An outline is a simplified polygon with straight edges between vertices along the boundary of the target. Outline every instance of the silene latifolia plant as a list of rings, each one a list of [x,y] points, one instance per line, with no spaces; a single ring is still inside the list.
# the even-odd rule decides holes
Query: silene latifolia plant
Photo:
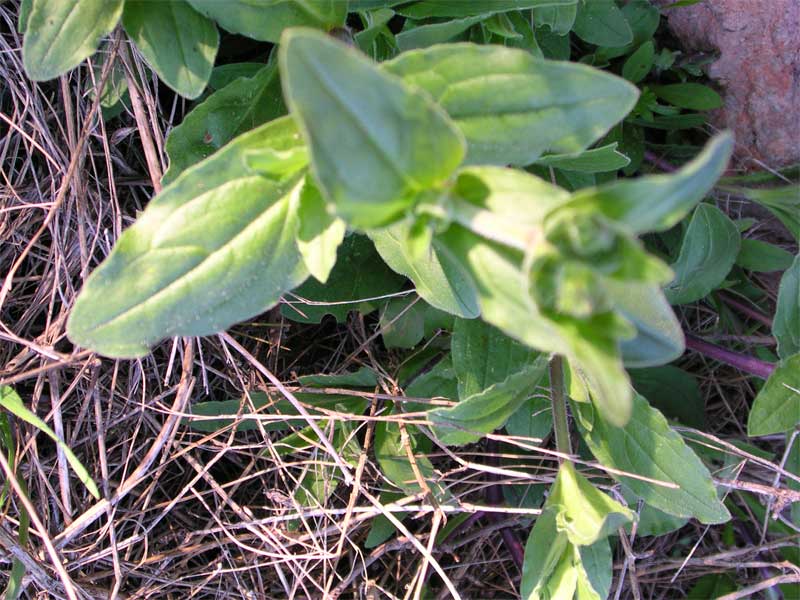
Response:
[[[521,49],[468,43],[443,44],[409,50],[381,64],[317,29],[277,27],[269,41],[279,41],[277,62],[232,85],[279,84],[289,112],[199,153],[187,140],[193,126],[190,118],[172,133],[167,147],[171,161],[164,187],[86,281],[69,317],[68,336],[77,345],[109,357],[138,358],[165,337],[212,335],[275,306],[291,290],[333,285],[337,270],[367,259],[387,265],[396,280],[412,282],[422,308],[451,324],[451,353],[424,377],[457,382],[458,404],[426,410],[429,430],[408,426],[413,447],[424,448],[429,436],[450,447],[475,442],[530,408],[532,391],[544,381],[552,395],[543,436],[552,428],[562,462],[526,545],[521,590],[523,598],[607,598],[613,574],[610,538],[645,513],[678,523],[691,517],[709,525],[730,519],[707,469],[656,408],[633,390],[626,368],[662,365],[682,355],[685,340],[666,294],[683,294],[672,283],[678,271],[644,248],[640,235],[668,230],[694,211],[713,212],[711,205],[698,205],[726,167],[733,141],[725,132],[713,138],[697,157],[675,173],[614,182],[570,192],[539,176],[561,160],[613,153],[614,146],[585,152],[633,109],[640,94],[634,84],[586,65],[545,60]],[[201,52],[186,55],[199,64],[180,70],[155,51],[153,21],[167,4],[129,1],[97,26],[107,33],[121,16],[126,31],[165,82],[185,96],[198,97],[208,79],[219,39],[211,17],[232,31],[248,32],[242,11],[221,12],[220,3],[197,0],[170,8],[184,11]],[[409,494],[421,491],[401,446],[398,425],[382,421],[376,428],[374,452],[387,479]],[[25,65],[40,80],[65,71],[64,53],[39,52],[50,23],[34,5],[26,35]],[[568,408],[589,451],[620,483],[611,496],[591,483],[571,464]],[[458,503],[448,490],[435,484],[433,464],[422,454],[416,464],[437,504]],[[335,3],[322,3],[338,23],[344,18]],[[346,407],[356,414],[366,408],[361,400]],[[333,440],[347,460],[348,448]]]

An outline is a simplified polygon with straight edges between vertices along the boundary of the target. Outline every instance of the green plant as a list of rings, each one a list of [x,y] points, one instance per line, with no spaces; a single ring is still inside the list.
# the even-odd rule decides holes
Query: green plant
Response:
[[[628,371],[665,365],[684,353],[684,334],[671,306],[702,300],[724,285],[737,261],[745,268],[788,257],[751,244],[745,257],[738,225],[714,205],[702,202],[725,169],[733,146],[729,134],[718,134],[698,155],[674,173],[619,180],[607,174],[640,167],[645,127],[678,130],[697,123],[695,112],[717,106],[716,92],[688,80],[692,66],[673,67],[679,82],[636,89],[653,69],[673,70],[670,55],[657,55],[652,39],[659,13],[644,0],[618,4],[572,0],[431,2],[351,1],[349,10],[360,11],[366,26],[352,41],[375,58],[387,58],[388,21],[395,13],[419,22],[393,37],[400,54],[380,62],[314,28],[333,29],[345,24],[347,2],[284,1],[258,11],[249,3],[169,2],[152,11],[145,2],[81,3],[85,16],[43,20],[52,2],[33,0],[24,57],[31,76],[45,80],[87,57],[121,17],[125,30],[160,77],[181,95],[197,97],[210,79],[217,43],[216,26],[278,44],[277,59],[222,87],[191,112],[166,142],[171,162],[163,188],[87,280],[69,318],[68,335],[75,344],[111,357],[141,357],[165,337],[210,335],[266,311],[291,292],[308,301],[357,302],[363,313],[380,307],[386,345],[408,349],[437,327],[452,331],[449,354],[405,390],[409,396],[445,395],[459,400],[448,407],[390,406],[389,410],[428,410],[426,429],[385,422],[376,427],[375,456],[386,478],[408,493],[428,492],[435,504],[454,501],[447,488],[423,485],[435,469],[424,453],[430,435],[447,447],[474,443],[498,428],[554,432],[561,459],[571,456],[568,405],[588,451],[621,485],[616,498],[601,491],[564,459],[526,548],[521,590],[525,598],[605,598],[610,593],[612,553],[609,539],[637,518],[627,504],[641,503],[673,524],[689,517],[711,525],[731,518],[704,463],[657,409],[634,389]],[[774,330],[781,360],[757,398],[749,422],[750,435],[785,433],[795,427],[800,407],[798,388],[798,258],[783,276]],[[205,431],[231,426],[239,401],[196,405],[194,413],[216,418],[190,422]],[[309,505],[327,495],[333,466],[307,474],[296,501]],[[596,49],[581,64],[556,61],[570,32]],[[348,310],[289,303],[282,313],[313,323],[329,312],[343,320]],[[332,446],[353,464],[361,450],[345,423],[333,428]],[[309,395],[309,403],[361,414],[367,405],[359,398]],[[288,453],[314,443],[314,431],[305,429],[282,438]],[[292,410],[251,396],[252,407],[287,416]],[[54,35],[54,26],[69,31],[88,19],[97,24],[79,36]],[[400,291],[408,278],[418,299],[379,300]],[[355,388],[375,386],[373,374],[337,383]],[[538,384],[547,382],[552,410],[532,396]],[[597,69],[617,59],[624,79]],[[303,422],[286,419],[271,426],[284,432]],[[283,103],[265,104],[281,85]],[[422,454],[409,461],[407,444]],[[668,237],[688,219],[677,240]]]

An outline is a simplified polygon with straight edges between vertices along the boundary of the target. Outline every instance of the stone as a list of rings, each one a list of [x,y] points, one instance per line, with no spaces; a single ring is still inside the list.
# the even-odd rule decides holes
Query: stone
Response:
[[[737,142],[736,157],[739,167],[751,169],[774,168],[800,162],[800,0],[706,0],[695,5],[664,9],[671,30],[688,51],[713,52],[720,57],[708,67],[708,76],[716,82],[724,97],[724,107],[711,113],[711,121],[715,126],[733,130]],[[672,4],[675,0],[664,0],[661,7]]]

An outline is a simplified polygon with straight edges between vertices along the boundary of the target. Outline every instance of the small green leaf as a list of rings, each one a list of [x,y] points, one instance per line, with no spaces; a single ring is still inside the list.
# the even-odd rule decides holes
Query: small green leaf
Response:
[[[718,93],[708,86],[696,83],[680,83],[660,86],[651,86],[652,91],[661,99],[677,107],[695,110],[709,110],[718,108],[722,106],[722,100]]]
[[[167,337],[204,335],[217,332],[272,307],[284,293],[300,284],[308,275],[295,242],[297,223],[296,201],[303,173],[290,174],[280,179],[262,177],[248,168],[244,158],[251,149],[268,147],[283,151],[301,144],[291,119],[285,118],[271,122],[237,138],[218,153],[186,171],[150,202],[135,224],[123,232],[110,256],[89,276],[72,309],[66,329],[72,342],[112,357],[142,357],[153,344]]]
[[[572,553],[573,549],[569,543],[567,535],[557,529],[555,511],[545,509],[536,520],[526,543],[520,588],[521,597],[527,600],[545,600],[549,597],[540,595],[543,589],[566,552]],[[572,598],[571,593],[567,598]]]
[[[700,204],[694,213],[685,234],[677,261],[671,266],[675,273],[675,279],[665,287],[665,294],[671,304],[686,304],[703,298],[722,283],[730,271],[738,254],[741,238],[736,225],[720,210],[711,204]]]
[[[538,59],[523,50],[492,45],[449,44],[407,52],[383,65],[384,69],[425,90],[442,106],[467,140],[469,164],[529,165],[545,152],[564,153],[580,153],[602,136],[634,107],[639,93],[636,87],[620,78],[584,65]]]
[[[633,34],[625,16],[613,0],[579,0],[577,15],[572,29],[578,37],[587,42],[598,46],[617,47],[625,46],[633,41]]]
[[[266,65],[258,62],[239,62],[216,66],[212,70],[208,83],[208,88],[214,90],[220,90],[240,78],[251,78],[257,75]]]
[[[633,83],[638,83],[647,76],[653,66],[655,55],[655,48],[652,41],[647,41],[640,46],[634,53],[630,55],[623,65],[622,74],[624,78]]]
[[[789,431],[795,428],[800,421],[800,354],[795,354],[782,361],[771,375],[755,399],[748,420],[748,436],[761,436]]]
[[[403,222],[391,227],[370,231],[369,234],[384,262],[396,272],[406,276],[414,283],[417,293],[430,304],[439,309],[463,318],[476,318],[480,313],[475,290],[470,275],[442,249],[440,243],[434,240],[428,254],[421,257],[416,257],[408,242],[409,226]]]
[[[426,24],[403,31],[395,36],[398,48],[402,52],[419,48],[424,48],[449,41],[485,19],[487,15],[479,15],[437,23]]]
[[[784,359],[800,352],[800,254],[794,260],[790,268],[785,271],[781,279],[775,315],[773,322],[772,331],[778,345],[778,355]]]
[[[226,30],[258,40],[277,43],[284,29],[291,27],[304,26],[326,29],[343,26],[348,8],[348,3],[341,0],[227,0],[223,2],[216,0],[188,0],[195,9],[215,21]]]
[[[441,442],[448,445],[464,445],[481,439],[483,435],[503,426],[507,420],[533,392],[546,369],[547,363],[546,357],[540,356],[537,360],[524,366],[501,381],[490,386],[482,391],[466,397],[453,407],[436,409],[428,412],[428,418],[434,425],[434,431]]]
[[[715,600],[720,597],[736,592],[738,588],[736,582],[728,575],[724,573],[719,573],[701,576],[687,594],[686,600]]]
[[[496,328],[479,319],[456,319],[451,339],[451,349],[453,364],[458,382],[459,398],[463,400],[505,380],[510,376],[528,367],[538,360],[539,353],[509,337]],[[535,382],[531,382],[529,389],[532,393]]]
[[[80,2],[69,2],[61,0],[34,0],[27,20],[23,46],[23,60],[26,73],[32,80],[41,81],[52,79],[79,65],[83,60],[95,52],[102,38],[114,28],[119,20],[123,10],[123,0],[80,0]]]
[[[736,264],[744,269],[756,272],[765,272],[782,271],[788,269],[792,264],[794,258],[791,253],[773,244],[755,239],[742,239],[740,249],[736,259]]]
[[[100,499],[99,489],[84,466],[66,443],[60,439],[50,427],[24,405],[20,397],[11,386],[0,386],[0,405],[18,418],[28,423],[44,433],[54,441],[64,453],[66,459],[79,479],[95,499]]]
[[[615,427],[596,416],[591,404],[573,403],[580,431],[592,453],[600,463],[618,470],[672,484],[678,487],[670,487],[616,474],[611,475],[622,482],[647,503],[677,517],[695,518],[706,524],[726,522],[731,516],[719,500],[709,472],[699,459],[678,434],[672,430],[661,413],[650,406],[646,400],[637,394],[634,398],[631,420],[623,427]]]
[[[321,374],[300,376],[298,379],[302,386],[318,387],[374,388],[378,384],[376,376],[374,371],[367,367],[362,367],[353,372],[338,374]]]
[[[285,113],[276,65],[261,65],[261,69],[250,78],[239,78],[211,95],[191,111],[178,126],[171,130],[166,142],[166,149],[170,159],[169,168],[161,179],[164,185],[171,183],[186,169],[211,155],[236,137]],[[286,127],[292,127],[292,121],[286,121]],[[299,136],[299,132],[295,130],[295,135]]]
[[[604,600],[608,598],[611,588],[613,576],[613,558],[610,544],[608,539],[599,539],[593,544],[576,548],[579,553],[577,592],[576,600]]]
[[[380,329],[384,345],[388,348],[412,348],[418,344],[424,336],[424,311],[425,303],[416,297],[392,299],[388,302],[380,315]]]
[[[352,225],[359,227],[374,227],[387,224],[415,203],[417,193],[444,183],[463,159],[465,143],[444,112],[425,95],[384,72],[357,51],[318,32],[298,29],[286,33],[281,44],[279,57],[285,98],[310,147],[313,171],[325,197],[334,204],[338,213]]]
[[[771,188],[748,188],[725,186],[723,189],[745,197],[765,207],[777,217],[792,234],[800,242],[800,184],[781,187]]]
[[[433,17],[463,17],[477,15],[485,15],[516,10],[522,10],[531,8],[553,6],[570,6],[575,4],[577,0],[471,0],[467,2],[463,0],[436,0],[435,2],[425,1],[420,1],[412,3],[397,9],[398,13],[412,19],[423,19]]]
[[[346,231],[346,223],[342,220],[329,213],[327,205],[318,190],[309,177],[306,177],[300,196],[298,209],[300,222],[297,238],[298,249],[309,272],[321,283],[325,283],[336,262],[337,250],[344,238]]]
[[[570,32],[574,24],[577,13],[577,1],[570,4],[558,6],[545,6],[534,8],[533,17],[537,27],[547,26],[552,32],[563,37]]]
[[[189,4],[182,0],[170,0],[153,3],[146,0],[126,0],[122,20],[126,33],[142,53],[148,63],[165,83],[179,94],[192,100],[203,92],[211,74],[219,43],[219,34],[214,23],[194,10]]]
[[[535,164],[561,169],[589,173],[594,173],[614,171],[624,168],[630,163],[630,159],[617,150],[618,143],[613,143],[601,147],[592,149],[578,154],[546,155],[539,158]]]
[[[588,546],[616,533],[623,524],[633,521],[635,517],[633,512],[597,489],[583,476],[576,471],[572,463],[566,462],[560,466],[558,475],[545,504],[544,510],[555,511],[556,526],[559,531],[565,533],[570,543],[576,546]]]
[[[649,176],[616,182],[601,187],[582,190],[575,194],[573,201],[574,205],[600,211],[611,219],[624,225],[637,234],[668,229],[678,223],[711,189],[726,167],[733,147],[733,137],[726,133],[714,137],[696,158],[674,174]]]
[[[287,300],[281,307],[281,313],[289,319],[304,323],[319,323],[325,315],[330,314],[339,322],[343,322],[351,310],[359,310],[366,314],[376,309],[381,298],[398,292],[404,282],[404,278],[396,274],[383,263],[369,239],[364,236],[354,234],[346,237],[338,249],[336,262],[325,284],[313,279],[308,280],[293,292],[299,300]]]

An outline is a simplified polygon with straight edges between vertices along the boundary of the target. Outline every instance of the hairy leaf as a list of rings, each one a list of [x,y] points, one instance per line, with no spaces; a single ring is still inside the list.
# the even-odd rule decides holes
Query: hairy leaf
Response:
[[[678,223],[711,189],[726,167],[733,147],[733,137],[726,133],[715,136],[697,157],[674,174],[647,176],[632,180],[624,180],[596,188],[589,188],[576,193],[573,201],[574,205],[596,209],[615,221],[623,224],[635,233],[666,230]]]
[[[285,98],[310,147],[313,171],[325,197],[334,204],[337,212],[353,226],[372,227],[384,225],[395,219],[416,202],[418,192],[443,184],[463,159],[465,143],[444,112],[425,95],[384,72],[358,52],[318,32],[298,29],[286,33],[281,44],[279,57]]]
[[[33,0],[30,12],[27,17],[23,48],[23,63],[28,76],[35,81],[42,81],[52,79],[72,69],[96,50],[102,38],[114,28],[119,20],[123,10],[123,0],[83,0],[71,2],[60,0]]]
[[[191,168],[153,199],[134,225],[124,232],[110,255],[88,278],[71,312],[67,327],[71,341],[111,357],[143,356],[153,344],[167,337],[181,335],[204,335],[221,331],[234,323],[253,316],[273,306],[284,292],[298,286],[308,275],[294,240],[298,225],[296,209],[290,206],[297,198],[302,172],[279,178],[266,178],[246,166],[247,151],[267,147],[284,151],[302,144],[291,120],[286,118],[271,122],[237,138],[217,154]]]
[[[471,164],[529,165],[545,152],[564,153],[580,153],[602,136],[632,109],[638,96],[638,89],[622,79],[584,65],[538,59],[523,50],[493,46],[481,46],[470,44],[449,44],[407,52],[383,65],[384,69],[427,91],[447,112],[466,138],[468,147],[467,162]]]
[[[671,429],[663,415],[639,395],[635,395],[631,420],[623,427],[613,426],[596,416],[591,404],[573,403],[581,433],[591,451],[600,463],[612,468],[677,486],[669,487],[635,478],[611,473],[614,478],[620,480],[647,503],[669,514],[681,517],[693,517],[707,524],[726,522],[731,516],[718,498],[708,470],[678,434]]]
[[[168,86],[184,97],[194,99],[202,93],[210,77],[219,44],[219,34],[214,23],[194,10],[188,3],[182,0],[151,2],[144,0],[126,0],[122,20],[126,33],[142,53],[148,63]]]

